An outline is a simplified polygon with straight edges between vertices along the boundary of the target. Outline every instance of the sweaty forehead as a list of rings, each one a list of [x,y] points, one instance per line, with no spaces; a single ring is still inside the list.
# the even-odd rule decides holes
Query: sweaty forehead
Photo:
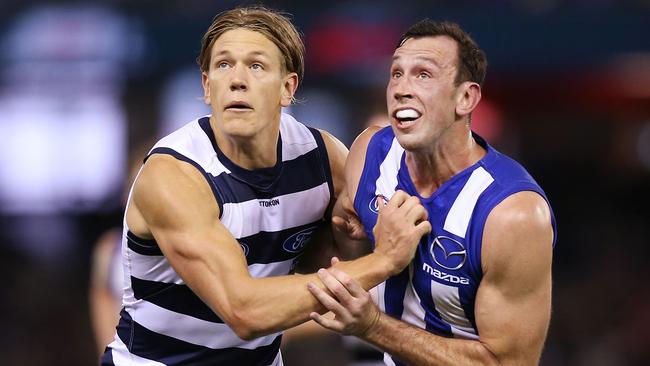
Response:
[[[452,38],[445,36],[436,36],[434,37],[409,38],[404,44],[395,50],[393,58],[393,63],[401,63],[418,61],[425,62],[430,62],[442,67],[449,65],[456,65],[458,47],[456,43]]]

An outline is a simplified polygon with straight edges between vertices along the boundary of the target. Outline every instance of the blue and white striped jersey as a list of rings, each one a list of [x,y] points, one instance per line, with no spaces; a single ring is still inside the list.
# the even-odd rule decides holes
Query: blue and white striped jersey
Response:
[[[433,231],[421,240],[413,260],[405,270],[376,287],[372,292],[381,310],[394,317],[438,335],[470,339],[479,339],[474,314],[474,305],[477,289],[482,278],[481,257],[482,234],[488,214],[501,201],[514,193],[527,190],[536,192],[546,199],[544,192],[520,164],[496,151],[478,136],[474,135],[475,140],[488,152],[480,161],[457,174],[435,191],[431,197],[419,199],[427,210]],[[359,216],[368,236],[374,241],[372,230],[377,220],[377,196],[383,196],[389,200],[397,189],[419,197],[410,177],[405,161],[404,149],[398,143],[391,128],[387,127],[374,134],[369,143],[363,171],[355,198],[354,207]],[[387,365],[401,365],[386,353],[383,359]]]
[[[308,243],[313,232],[323,220],[332,196],[331,174],[326,149],[320,133],[299,123],[289,115],[282,114],[280,126],[280,137],[277,150],[278,162],[274,167],[254,170],[246,170],[236,165],[225,156],[216,144],[208,117],[203,117],[188,124],[159,141],[149,154],[169,154],[196,167],[206,178],[217,200],[221,213],[220,219],[240,244],[247,260],[249,272],[255,277],[265,277],[289,274],[296,259]],[[115,338],[103,356],[103,365],[283,365],[279,350],[281,333],[272,334],[249,341],[241,340],[227,324],[193,293],[171,266],[155,241],[139,238],[129,231],[125,221],[122,249],[124,272],[124,288],[123,307]]]

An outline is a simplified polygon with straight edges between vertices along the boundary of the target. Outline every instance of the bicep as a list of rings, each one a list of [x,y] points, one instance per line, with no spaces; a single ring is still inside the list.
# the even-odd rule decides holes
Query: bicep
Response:
[[[488,217],[483,237],[482,260],[484,275],[478,290],[475,307],[475,316],[481,342],[504,364],[536,364],[539,359],[550,319],[551,297],[551,272],[553,232],[550,221],[550,214],[546,202],[534,192],[519,192],[500,203]]]
[[[166,258],[174,269],[196,294],[223,316],[228,309],[228,296],[217,297],[213,294],[227,294],[233,292],[238,279],[248,276],[246,261],[239,245],[227,229],[219,220],[218,206],[207,182],[203,176],[190,165],[166,156],[153,156],[147,162],[135,185],[133,196],[133,200],[136,207]]]

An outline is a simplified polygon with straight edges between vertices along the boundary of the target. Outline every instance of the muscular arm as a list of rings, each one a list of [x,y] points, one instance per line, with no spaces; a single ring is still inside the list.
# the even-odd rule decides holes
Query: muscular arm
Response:
[[[365,130],[357,137],[352,145],[343,170],[345,176],[343,189],[334,206],[332,219],[333,227],[333,234],[338,247],[341,248],[353,248],[352,256],[358,256],[370,250],[371,244],[367,238],[353,206],[355,196],[365,163],[365,155],[369,141],[372,137],[380,128],[375,125]],[[341,257],[346,260],[346,255]]]
[[[445,338],[432,334],[382,313],[370,302],[368,293],[359,288],[352,279],[341,272],[334,270],[321,274],[321,278],[338,299],[333,299],[317,289],[310,287],[312,291],[339,319],[330,320],[313,313],[314,320],[331,329],[355,334],[411,365],[536,365],[539,359],[550,319],[551,289],[552,230],[548,206],[540,196],[531,192],[520,192],[510,197],[497,206],[488,217],[483,238],[482,261],[484,276],[478,291],[475,306],[475,317],[480,337],[480,341]]]
[[[175,270],[194,292],[223,319],[241,338],[249,339],[290,327],[308,319],[309,311],[323,310],[318,301],[311,296],[306,287],[307,282],[315,280],[315,275],[299,275],[268,278],[252,278],[248,272],[246,260],[237,242],[219,219],[219,210],[212,193],[204,177],[193,166],[166,155],[153,155],[146,163],[135,184],[131,203],[127,211],[127,223],[133,232],[153,236]],[[352,262],[343,263],[343,268],[366,288],[374,286],[399,269],[395,264],[395,259],[378,251]],[[413,232],[415,242],[420,237]]]

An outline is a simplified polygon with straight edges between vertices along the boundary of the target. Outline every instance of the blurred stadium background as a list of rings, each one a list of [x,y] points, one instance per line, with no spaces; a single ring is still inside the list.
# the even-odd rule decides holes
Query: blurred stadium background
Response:
[[[290,108],[300,121],[329,130],[349,145],[366,124],[383,118],[389,59],[399,35],[413,22],[423,17],[460,22],[486,51],[490,63],[481,105],[474,118],[474,128],[496,147],[523,163],[546,190],[554,207],[560,229],[554,263],[554,314],[541,365],[650,365],[650,141],[650,0],[639,0],[357,1],[285,1],[264,1],[269,6],[292,13],[307,45],[306,76],[297,94],[303,102]],[[194,62],[204,30],[217,12],[249,1],[155,1],[149,0],[61,1],[5,0],[0,3],[0,199],[0,323],[0,363],[4,365],[90,365],[96,363],[87,305],[90,258],[93,244],[106,229],[120,225],[122,184],[128,173],[129,152],[208,111],[201,101],[200,75]]]

